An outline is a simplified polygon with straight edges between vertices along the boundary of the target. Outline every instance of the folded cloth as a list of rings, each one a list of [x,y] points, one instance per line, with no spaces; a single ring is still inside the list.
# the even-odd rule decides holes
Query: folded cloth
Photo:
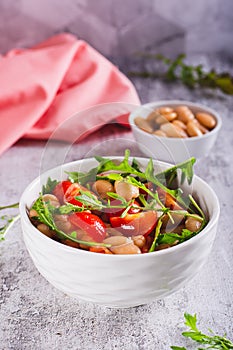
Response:
[[[41,139],[48,139],[58,127],[74,114],[91,106],[112,102],[123,102],[135,104],[139,104],[139,98],[133,85],[115,66],[85,42],[70,34],[60,34],[30,49],[13,50],[4,56],[0,56],[0,119],[1,123],[0,142],[0,154],[22,137]],[[77,140],[79,136],[79,128],[86,136],[89,130],[94,129],[99,125],[103,125],[103,120],[99,121],[96,115],[86,123],[83,119],[78,120]],[[114,117],[110,114],[105,116],[104,122],[108,122]],[[60,133],[58,138],[67,140],[67,136]]]

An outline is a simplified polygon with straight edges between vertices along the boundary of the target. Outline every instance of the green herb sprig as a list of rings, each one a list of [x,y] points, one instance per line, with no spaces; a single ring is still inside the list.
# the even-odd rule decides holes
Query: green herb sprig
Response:
[[[8,231],[20,217],[20,215],[4,215],[0,217],[0,241],[4,240]],[[0,210],[11,209],[18,208],[19,204],[20,203],[15,203],[13,204],[4,206],[0,206]]]
[[[143,78],[164,78],[168,81],[181,81],[185,85],[190,88],[201,87],[221,90],[225,94],[233,95],[233,77],[229,73],[225,72],[221,73],[217,73],[215,69],[210,69],[212,70],[206,72],[202,64],[196,65],[189,65],[184,62],[186,55],[184,54],[180,54],[173,60],[164,56],[160,54],[156,55],[150,54],[145,54],[144,57],[158,60],[163,62],[167,68],[164,74],[146,71],[138,72],[130,72],[130,75],[135,76],[139,76]]]
[[[209,329],[209,334],[205,334],[198,329],[197,326],[197,319],[196,314],[192,315],[187,313],[184,314],[185,321],[185,325],[189,327],[189,330],[182,333],[183,337],[189,338],[198,343],[204,345],[204,347],[198,347],[197,350],[214,349],[224,350],[228,350],[233,349],[233,345],[232,341],[226,338],[226,335],[222,336],[216,335],[213,331]],[[171,350],[187,350],[187,348],[183,347],[175,346],[171,346]]]

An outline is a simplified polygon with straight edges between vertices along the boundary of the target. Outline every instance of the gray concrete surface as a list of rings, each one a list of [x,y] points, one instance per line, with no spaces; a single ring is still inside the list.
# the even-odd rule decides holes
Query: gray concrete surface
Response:
[[[232,190],[233,168],[232,164],[233,128],[233,98],[217,92],[212,93],[201,90],[189,90],[180,84],[167,84],[159,80],[143,80],[135,77],[134,82],[143,102],[162,99],[180,98],[204,103],[215,109],[222,115],[223,125],[220,135],[211,154],[197,163],[195,171],[215,189],[221,204],[221,214],[218,231],[212,252],[203,270],[181,290],[166,298],[147,305],[126,309],[111,309],[74,300],[53,288],[37,271],[25,247],[19,222],[12,228],[4,242],[0,242],[0,350],[7,350],[114,350],[167,350],[172,345],[182,345],[192,350],[191,342],[182,338],[181,333],[185,328],[183,322],[183,312],[197,313],[200,326],[203,330],[211,328],[220,334],[226,333],[233,340],[233,281],[232,276],[233,262]],[[21,140],[0,157],[0,181],[1,187],[0,204],[7,204],[18,201],[24,188],[34,178],[39,175],[41,160],[45,142],[41,141]],[[72,160],[98,153],[107,154],[122,155],[126,147],[130,148],[133,155],[141,155],[133,139],[131,132],[119,126],[102,129],[72,148],[67,160]],[[215,60],[215,65],[219,68],[233,69],[228,65]],[[123,67],[127,71],[129,67],[127,65]],[[147,272],[153,274],[153,270]]]

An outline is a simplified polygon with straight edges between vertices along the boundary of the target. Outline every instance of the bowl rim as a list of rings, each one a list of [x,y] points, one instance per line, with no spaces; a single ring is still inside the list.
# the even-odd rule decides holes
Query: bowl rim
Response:
[[[137,109],[130,113],[129,118],[129,123],[133,131],[137,131],[143,135],[149,137],[153,139],[165,140],[172,143],[178,140],[185,142],[193,142],[193,141],[207,138],[216,133],[218,133],[222,126],[222,119],[217,111],[209,107],[199,103],[183,100],[160,100],[156,101],[147,103],[140,105]],[[171,105],[186,105],[191,108],[198,108],[203,110],[203,113],[207,112],[212,115],[213,115],[217,122],[216,126],[211,130],[207,133],[200,136],[189,137],[185,138],[171,137],[163,136],[163,137],[146,132],[138,127],[135,123],[134,120],[139,110],[145,108],[151,109],[155,107],[164,106],[168,106]]]
[[[214,206],[213,210],[213,214],[209,221],[203,230],[195,236],[188,240],[182,243],[175,246],[170,247],[167,249],[141,254],[126,254],[124,255],[95,253],[94,256],[97,256],[101,259],[115,259],[119,260],[132,259],[144,259],[147,257],[151,257],[174,254],[177,251],[181,250],[187,246],[190,245],[196,241],[200,240],[207,230],[211,230],[213,226],[217,224],[219,218],[220,212],[220,206],[218,198],[216,194],[210,185],[198,176],[194,174],[193,179],[206,186],[211,194],[213,198]],[[94,253],[84,250],[68,246],[63,244],[48,237],[39,231],[31,222],[27,214],[26,207],[26,197],[28,193],[40,181],[41,177],[49,177],[51,172],[60,170],[67,167],[72,166],[76,164],[80,164],[81,162],[88,163],[96,159],[92,156],[91,158],[87,158],[69,162],[50,169],[40,175],[30,182],[23,192],[20,198],[19,204],[19,208],[21,223],[23,222],[27,225],[28,229],[32,230],[39,237],[55,247],[63,249],[78,255],[83,254],[89,256]],[[154,164],[158,164],[167,167],[175,165],[162,161],[152,159]],[[148,162],[150,158],[142,157],[134,157],[132,156],[128,158],[131,159],[135,158],[139,161],[146,161]],[[116,159],[123,159],[123,156],[108,156],[105,158]]]

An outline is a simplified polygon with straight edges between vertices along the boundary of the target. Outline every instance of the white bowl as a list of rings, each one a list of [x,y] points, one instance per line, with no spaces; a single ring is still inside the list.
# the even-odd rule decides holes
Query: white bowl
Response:
[[[135,138],[141,151],[147,156],[170,163],[176,163],[184,161],[190,157],[201,158],[208,155],[215,142],[222,124],[221,118],[217,112],[210,108],[200,104],[179,100],[169,100],[165,101],[161,101],[144,104],[131,113],[129,117],[129,121]],[[213,130],[201,136],[185,138],[177,138],[161,137],[150,134],[142,130],[135,124],[134,119],[138,116],[145,118],[156,108],[163,106],[175,107],[179,105],[185,105],[190,108],[194,112],[205,112],[214,116],[217,122],[217,124]]]
[[[86,159],[66,164],[50,170],[33,181],[25,190],[20,200],[20,210],[23,235],[26,246],[35,265],[41,274],[54,286],[65,293],[78,299],[96,303],[111,307],[129,307],[144,304],[173,293],[195,276],[198,271],[203,267],[212,246],[215,237],[219,215],[219,202],[213,190],[200,177],[194,176],[192,188],[198,199],[200,204],[209,217],[209,221],[207,225],[199,234],[187,241],[169,249],[138,255],[106,255],[77,249],[64,245],[49,238],[36,229],[30,221],[26,212],[26,207],[30,207],[40,192],[42,184],[46,183],[48,176],[59,180],[67,178],[63,171],[79,171],[88,170],[98,163],[93,159]],[[154,161],[155,166],[161,171],[169,166],[165,163]],[[148,159],[138,158],[139,162],[146,166]]]

